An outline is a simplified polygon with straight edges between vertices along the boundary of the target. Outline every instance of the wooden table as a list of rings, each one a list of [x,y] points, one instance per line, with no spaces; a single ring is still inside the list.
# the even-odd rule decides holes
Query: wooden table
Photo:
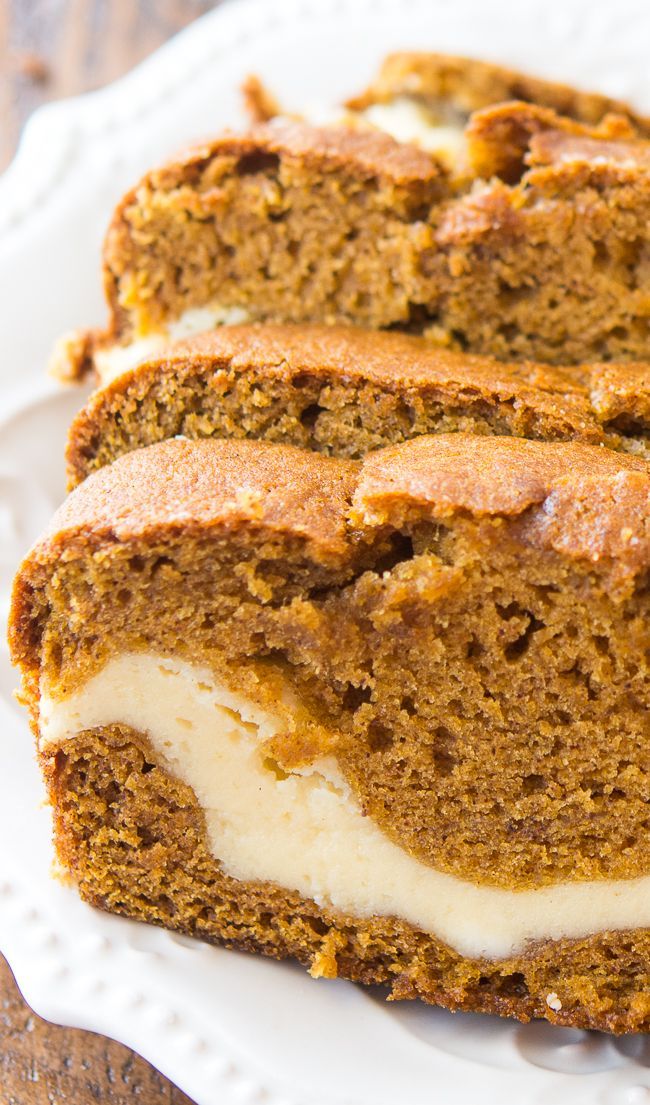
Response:
[[[6,166],[15,150],[22,125],[29,114],[44,101],[97,88],[121,75],[187,23],[217,4],[212,0],[0,0],[0,170]],[[0,957],[0,1102],[4,1105],[192,1105],[188,1098],[131,1051],[110,1041],[85,1032],[57,1028],[34,1016],[21,998],[8,967]]]
[[[133,1105],[192,1105],[189,1099],[147,1063],[125,1047],[90,1033],[55,1027],[35,1016],[21,998],[7,964],[0,958],[0,1100],[3,1105]]]
[[[100,87],[123,74],[177,31],[203,13],[218,5],[219,0],[0,0],[0,170],[6,166],[14,151],[21,127],[29,114],[47,100],[69,96]]]

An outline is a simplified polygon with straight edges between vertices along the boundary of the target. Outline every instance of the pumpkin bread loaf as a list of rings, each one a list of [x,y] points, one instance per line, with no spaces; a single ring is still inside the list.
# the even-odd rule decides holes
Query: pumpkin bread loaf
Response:
[[[588,365],[563,369],[530,363],[508,364],[489,358],[440,350],[421,337],[342,326],[252,324],[222,327],[171,347],[98,389],[71,424],[67,452],[69,487],[74,487],[93,471],[126,452],[175,436],[257,438],[303,447],[341,457],[358,458],[376,448],[423,434],[460,431],[548,440],[582,440],[650,458],[650,366],[646,364]]]
[[[650,607],[650,476],[645,460],[579,442],[544,442],[458,433],[423,436],[351,461],[269,442],[174,439],[129,453],[89,477],[69,498],[18,571],[9,633],[53,806],[57,854],[86,899],[102,908],[231,946],[299,960],[315,974],[386,985],[393,997],[420,997],[435,1004],[618,1032],[650,1030],[650,861],[647,848]]]

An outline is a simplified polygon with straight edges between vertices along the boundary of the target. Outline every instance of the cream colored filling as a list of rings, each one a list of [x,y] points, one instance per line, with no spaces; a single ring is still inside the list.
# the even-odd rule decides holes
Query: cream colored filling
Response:
[[[407,98],[397,98],[389,103],[372,105],[361,113],[362,117],[374,127],[387,133],[400,142],[417,144],[422,148],[443,158],[452,168],[461,160],[465,145],[464,132],[462,127],[436,124],[427,110],[422,106]]]
[[[41,745],[60,744],[82,730],[121,722],[148,735],[157,758],[193,790],[205,814],[211,850],[227,873],[241,880],[266,880],[358,917],[396,916],[439,938],[465,956],[499,958],[520,952],[529,940],[579,937],[602,931],[650,926],[650,877],[563,884],[548,888],[515,892],[473,884],[427,866],[394,843],[363,812],[332,758],[324,758],[286,776],[264,758],[263,742],[287,725],[286,716],[300,716],[288,689],[274,713],[223,687],[206,668],[152,654],[121,654],[64,700],[56,701],[41,687]]]
[[[465,145],[463,126],[439,125],[425,107],[406,97],[398,97],[387,103],[373,105],[359,112],[338,108],[324,108],[312,106],[302,112],[303,121],[315,126],[342,126],[354,129],[376,129],[388,134],[399,142],[414,144],[437,155],[452,169],[462,162]]]
[[[242,308],[229,308],[218,305],[189,309],[167,324],[166,329],[137,339],[126,345],[114,345],[97,351],[94,361],[103,385],[149,358],[155,356],[171,341],[175,341],[228,324],[233,325],[249,321],[249,313]]]

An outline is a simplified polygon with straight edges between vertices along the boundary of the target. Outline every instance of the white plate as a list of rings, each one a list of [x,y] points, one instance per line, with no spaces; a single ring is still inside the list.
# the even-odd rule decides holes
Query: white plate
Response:
[[[10,581],[19,557],[46,521],[63,490],[62,450],[66,426],[82,399],[78,391],[60,392],[43,377],[44,363],[54,338],[67,327],[103,321],[98,264],[101,239],[112,205],[140,173],[190,140],[242,121],[236,89],[247,72],[260,72],[289,104],[328,103],[362,87],[384,52],[399,47],[432,48],[489,57],[631,99],[650,113],[648,0],[565,0],[560,6],[539,0],[354,0],[238,0],[203,18],[127,77],[102,92],[41,109],[29,123],[18,156],[0,183],[0,387],[0,599],[6,611]],[[51,1020],[100,1031],[137,1049],[201,1105],[234,1105],[265,1101],[270,1105],[475,1105],[531,1105],[552,1100],[555,1105],[647,1105],[650,1101],[650,1038],[631,1037],[614,1041],[605,1036],[447,1013],[411,1003],[385,1004],[381,996],[342,982],[313,981],[297,967],[219,950],[93,911],[51,877],[50,827],[25,718],[10,697],[15,680],[4,649],[0,658],[0,944],[34,1010]]]

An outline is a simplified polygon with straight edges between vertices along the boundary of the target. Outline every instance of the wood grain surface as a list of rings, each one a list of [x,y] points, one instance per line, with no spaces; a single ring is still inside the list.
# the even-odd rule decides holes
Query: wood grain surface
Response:
[[[0,0],[0,171],[14,154],[22,126],[31,112],[45,101],[95,89],[120,76],[181,28],[217,4],[212,0]],[[35,1016],[21,998],[8,966],[0,959],[0,1105],[192,1105],[188,1098],[145,1062],[124,1047],[89,1033],[55,1027]]]
[[[126,72],[177,31],[205,12],[218,5],[219,0],[0,0],[0,170],[7,164],[14,152],[22,126],[31,112],[43,102],[98,88]]]
[[[129,1050],[104,1038],[85,1032],[55,1027],[34,1015],[19,994],[8,966],[0,958],[0,1102],[4,1105],[192,1105],[189,1099],[144,1061]]]

